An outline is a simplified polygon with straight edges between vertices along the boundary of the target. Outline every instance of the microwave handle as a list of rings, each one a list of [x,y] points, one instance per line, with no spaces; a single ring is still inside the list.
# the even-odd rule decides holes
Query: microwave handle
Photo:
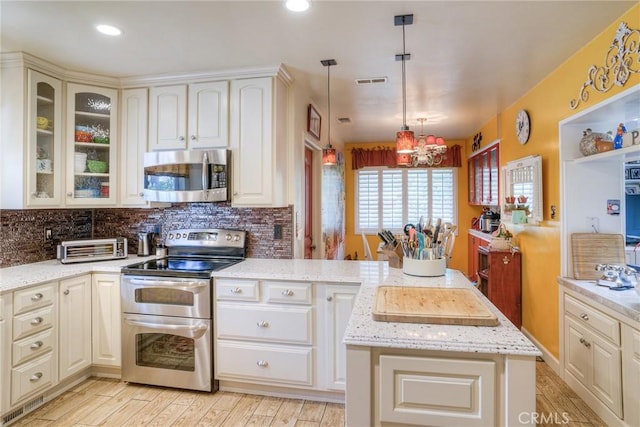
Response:
[[[204,191],[208,190],[209,188],[209,181],[208,166],[209,164],[207,151],[203,153],[202,164],[202,187]]]

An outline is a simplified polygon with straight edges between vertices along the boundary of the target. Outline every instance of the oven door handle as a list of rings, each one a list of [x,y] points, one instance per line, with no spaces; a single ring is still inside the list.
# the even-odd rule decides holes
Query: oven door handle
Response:
[[[189,334],[191,338],[196,339],[200,338],[204,335],[208,328],[208,326],[204,324],[188,325],[183,325],[161,324],[152,323],[136,321],[125,318],[125,322],[131,326],[135,326],[158,330],[167,330],[179,332],[185,332]]]
[[[210,281],[186,282],[180,282],[161,280],[137,279],[129,279],[129,282],[134,285],[149,286],[156,287],[160,287],[177,289],[191,289],[207,287],[210,285]]]

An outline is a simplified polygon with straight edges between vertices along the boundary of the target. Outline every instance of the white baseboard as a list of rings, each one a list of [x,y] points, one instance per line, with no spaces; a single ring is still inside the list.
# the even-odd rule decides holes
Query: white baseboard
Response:
[[[563,374],[562,374],[559,360],[554,356],[536,339],[522,326],[521,331],[528,339],[532,341],[535,346],[543,353],[542,357],[545,362],[560,378],[563,378]]]

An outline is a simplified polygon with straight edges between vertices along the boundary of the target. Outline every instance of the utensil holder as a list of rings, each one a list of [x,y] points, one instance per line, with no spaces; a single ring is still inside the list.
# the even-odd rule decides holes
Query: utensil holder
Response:
[[[444,276],[446,269],[446,258],[441,258],[433,260],[420,260],[404,257],[402,268],[404,274],[423,277],[429,277]]]

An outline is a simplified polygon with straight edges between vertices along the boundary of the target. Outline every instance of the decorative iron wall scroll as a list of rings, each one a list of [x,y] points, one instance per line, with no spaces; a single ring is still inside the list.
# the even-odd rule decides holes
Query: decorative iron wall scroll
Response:
[[[581,102],[586,102],[589,97],[589,90],[592,89],[602,93],[606,92],[614,86],[624,86],[631,74],[640,72],[640,31],[636,29],[630,29],[625,22],[621,22],[618,27],[616,34],[605,56],[604,65],[600,66],[592,65],[587,72],[587,79],[580,89],[577,99],[570,100],[570,109],[576,109]]]

